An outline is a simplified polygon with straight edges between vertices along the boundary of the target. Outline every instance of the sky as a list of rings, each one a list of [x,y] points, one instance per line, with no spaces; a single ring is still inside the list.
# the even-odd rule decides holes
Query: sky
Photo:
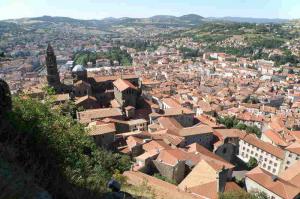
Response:
[[[289,19],[300,18],[300,0],[0,0],[0,19],[10,19],[28,17],[34,17],[46,15],[55,16],[61,16],[70,17],[78,19],[100,19],[108,17],[140,17],[138,18],[148,17],[156,15],[169,15],[180,16],[186,14],[197,14],[206,17],[222,17],[226,16],[241,17],[270,18],[282,18]]]

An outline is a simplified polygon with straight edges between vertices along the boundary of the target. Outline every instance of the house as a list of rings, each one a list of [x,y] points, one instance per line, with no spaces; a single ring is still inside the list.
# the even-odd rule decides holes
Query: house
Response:
[[[260,167],[275,175],[277,175],[280,171],[284,158],[284,151],[280,148],[272,145],[272,144],[264,142],[257,138],[253,135],[251,134],[247,134],[244,138],[239,141],[239,153],[238,157],[245,162],[249,161],[251,157],[256,159],[258,163],[259,167]]]
[[[300,198],[299,177],[299,170],[300,166],[298,163],[297,165],[295,165],[299,168],[293,168],[289,169],[277,176],[259,167],[257,167],[246,173],[245,184],[246,184],[246,188],[248,192],[253,191],[260,191],[266,193],[267,196],[272,199],[296,199]]]
[[[108,121],[115,123],[116,127],[117,133],[131,132],[138,131],[146,131],[147,129],[147,121],[144,119],[125,120],[112,119],[108,119]]]
[[[286,170],[287,169],[299,160],[300,160],[300,144],[299,142],[295,142],[291,144],[284,149],[284,161],[282,165],[282,170]]]
[[[157,119],[161,117],[168,117],[176,119],[182,126],[187,127],[193,126],[195,113],[189,109],[182,107],[180,108],[168,108],[164,110],[160,113],[154,112],[150,114],[149,113],[150,120],[150,124],[157,122]]]
[[[118,108],[102,108],[100,109],[90,109],[85,111],[77,112],[77,119],[80,123],[87,124],[93,121],[100,120],[105,118],[109,118],[120,119],[122,116],[122,111]]]
[[[115,139],[115,135],[116,131],[115,126],[113,123],[109,123],[97,124],[100,122],[95,122],[95,124],[90,124],[88,128],[87,128],[89,137],[90,136],[93,137],[97,145],[104,148],[109,149],[112,147],[112,143],[113,143]]]
[[[170,134],[184,138],[184,145],[189,145],[193,143],[197,143],[202,145],[206,147],[207,148],[211,148],[211,147],[213,140],[213,129],[207,125],[202,124],[190,127],[183,127],[176,119],[172,118],[165,117],[162,117],[158,118],[159,129],[166,129],[169,131],[166,133]]]
[[[236,162],[236,156],[238,155],[239,151],[239,141],[245,137],[246,133],[238,129],[214,129],[214,133],[213,133],[217,139],[215,143],[214,144],[214,151],[215,153],[229,162],[234,163]]]
[[[92,89],[90,84],[82,80],[80,80],[75,83],[74,84],[73,89],[73,93],[75,97],[81,97],[87,95],[91,95],[92,93]]]
[[[70,98],[69,94],[57,94],[55,95],[54,96],[54,104],[56,105],[63,104],[68,101],[70,100]]]
[[[241,190],[238,185],[232,182],[229,182],[235,184],[232,186],[227,184],[231,177],[231,169],[226,167],[222,164],[209,160],[201,159],[189,174],[184,179],[178,186],[180,190],[190,192],[197,196],[200,196],[200,198],[205,198],[218,199],[218,193],[222,193],[226,191],[225,190],[226,184],[232,188],[231,190]],[[227,191],[229,191],[228,189],[227,187]]]
[[[77,107],[81,107],[85,109],[85,110],[88,109],[94,109],[99,108],[99,105],[96,98],[92,96],[87,95],[82,97],[81,97],[75,100],[75,104]]]
[[[127,80],[121,79],[117,79],[117,80],[113,82],[114,88],[114,94],[115,98],[120,105],[122,107],[131,106],[136,107],[136,103],[138,95],[138,88],[132,84],[132,83]]]

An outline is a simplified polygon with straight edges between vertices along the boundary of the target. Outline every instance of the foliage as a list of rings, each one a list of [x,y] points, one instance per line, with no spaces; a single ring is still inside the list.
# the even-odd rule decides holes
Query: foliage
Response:
[[[248,170],[250,170],[258,166],[258,164],[257,160],[253,157],[251,157],[248,162],[247,164]]]
[[[54,88],[52,87],[46,86],[41,89],[45,92],[46,95],[55,95],[55,93],[56,93]]]
[[[168,178],[159,174],[160,173],[155,173],[153,176],[159,179],[167,182],[173,184],[177,184],[175,180],[171,179]]]
[[[249,96],[243,100],[243,103],[245,103],[258,104],[259,103],[259,99],[255,96]]]
[[[131,41],[123,42],[122,41],[122,45],[123,45],[127,47],[136,49],[138,51],[145,51],[147,50],[151,52],[156,50],[158,46],[159,45],[155,45],[153,42],[146,40],[129,40]]]
[[[248,133],[254,134],[258,137],[260,137],[262,132],[261,131],[258,127],[254,125],[250,126],[242,123],[235,117],[230,117],[226,116],[224,117],[218,117],[217,119],[218,123],[225,125],[225,127],[230,129],[231,128],[236,128],[241,130],[245,130]]]
[[[121,48],[113,48],[106,52],[91,52],[87,51],[83,52],[78,52],[80,53],[75,54],[74,59],[74,63],[77,64],[83,65],[87,65],[88,62],[93,62],[91,63],[95,64],[97,59],[109,59],[112,65],[113,61],[117,61],[121,64],[120,65],[128,66],[132,64],[132,59],[130,55],[124,50],[119,49]]]
[[[129,157],[113,153],[97,148],[94,142],[86,133],[82,125],[78,123],[69,116],[65,116],[51,107],[51,103],[42,103],[34,99],[29,98],[25,99],[17,97],[14,98],[13,111],[8,115],[8,119],[16,130],[15,132],[11,132],[7,138],[7,142],[11,142],[18,150],[18,154],[19,158],[26,168],[36,176],[36,180],[56,198],[79,198],[82,194],[91,198],[95,198],[105,191],[105,184],[112,176],[117,169],[121,172],[129,169],[130,162]]]
[[[219,195],[219,199],[268,199],[268,196],[263,192],[250,192],[250,193],[243,191],[229,191],[231,192],[227,192],[221,193]]]
[[[199,49],[195,49],[184,47],[180,47],[179,49],[182,54],[183,52],[183,57],[186,58],[198,57],[199,55]]]

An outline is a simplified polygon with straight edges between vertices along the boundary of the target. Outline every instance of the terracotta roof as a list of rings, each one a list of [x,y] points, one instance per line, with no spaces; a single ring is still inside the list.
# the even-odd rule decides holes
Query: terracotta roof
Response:
[[[246,133],[238,129],[214,129],[214,135],[215,135],[221,140],[223,140],[229,137],[230,138],[238,138],[243,139],[246,135]]]
[[[263,132],[264,135],[268,137],[271,141],[277,145],[283,146],[287,146],[288,144],[280,135],[280,134],[271,130],[266,130],[268,131]]]
[[[56,94],[55,96],[54,94],[55,101],[66,101],[70,99],[70,98],[69,94]]]
[[[128,146],[129,149],[131,149],[135,146],[140,145],[144,143],[143,139],[138,138],[134,136],[129,136],[126,140],[126,142]]]
[[[248,143],[257,147],[264,151],[268,152],[268,153],[273,155],[280,159],[284,159],[284,151],[278,147],[271,145],[273,144],[267,143],[265,142],[260,140],[253,135],[251,134],[247,134],[243,140]]]
[[[191,153],[189,153],[181,149],[166,149],[168,150],[163,150],[159,155],[156,160],[162,162],[162,163],[174,166],[180,161],[184,161],[188,160],[191,161],[192,165],[196,165],[201,159],[202,158],[198,155]]]
[[[92,109],[80,112],[78,112],[77,117],[78,115],[77,119],[78,119],[80,123],[88,123],[94,120],[118,116],[122,116],[122,111],[118,108],[102,108],[100,109]]]
[[[290,131],[290,134],[298,141],[300,141],[300,131]]]
[[[281,172],[279,175],[280,178],[293,184],[299,188],[300,188],[300,183],[299,185],[300,179],[300,161],[298,161],[293,164],[287,169]]]
[[[128,89],[129,88],[136,90],[138,88],[136,87],[131,83],[127,80],[121,79],[117,79],[117,80],[113,82],[113,84],[119,91],[123,91]]]
[[[209,134],[213,133],[213,129],[210,126],[202,124],[200,125],[191,127],[183,128],[179,131],[179,135],[184,137],[187,136],[203,134]]]
[[[181,106],[179,102],[172,98],[164,98],[163,97],[162,102],[166,104],[171,108],[180,108]]]
[[[217,181],[216,180],[200,185],[189,188],[188,187],[188,191],[192,192],[193,193],[202,197],[208,198],[211,199],[217,199],[218,197],[217,185]]]
[[[225,187],[224,192],[239,191],[244,191],[244,189],[242,189],[239,185],[234,182],[227,182],[225,185]]]
[[[115,125],[112,123],[107,123],[109,124],[95,125],[88,128],[88,133],[90,136],[101,135],[101,134],[114,133],[116,132]]]
[[[99,83],[100,82],[110,81],[114,81],[120,78],[121,76],[96,76],[98,77],[93,77],[95,81]],[[134,75],[130,75],[130,74],[128,75],[122,75],[122,80],[123,79],[125,80],[138,78],[138,76]]]
[[[175,120],[177,119],[166,117],[162,117],[158,118],[159,125],[164,129],[168,129],[169,131],[169,133],[179,136],[185,137],[186,136],[204,134],[208,134],[213,132],[213,130],[210,126],[201,124],[197,126],[190,127],[184,128]]]
[[[223,165],[227,168],[234,168],[234,165],[233,165],[222,158],[214,153],[210,151],[204,147],[196,143],[194,143],[192,144],[187,146],[189,152],[201,155],[202,160],[203,159],[217,162],[219,164]]]
[[[299,142],[295,142],[293,143],[287,147],[285,149],[289,151],[298,155],[300,155],[300,143]]]
[[[87,95],[82,97],[81,97],[76,100],[75,103],[76,105],[81,103],[87,100],[91,100],[95,102],[97,102],[97,99],[96,98],[92,96]]]
[[[166,149],[170,149],[171,147],[163,141],[161,140],[153,140],[143,145],[143,149],[146,151],[157,150],[155,149],[161,150]]]
[[[266,189],[285,199],[292,199],[296,197],[300,192],[300,189],[294,185],[278,177],[277,180],[273,180],[273,175],[270,173],[258,167],[257,167],[246,173],[246,177],[247,177],[254,181]]]

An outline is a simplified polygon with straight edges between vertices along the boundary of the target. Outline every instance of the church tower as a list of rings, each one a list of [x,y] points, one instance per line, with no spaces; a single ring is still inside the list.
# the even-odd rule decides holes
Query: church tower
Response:
[[[54,53],[54,51],[52,47],[49,42],[46,52],[46,58],[47,76],[47,81],[49,86],[55,88],[56,90],[60,88],[60,80],[58,71],[57,66],[56,57]]]

